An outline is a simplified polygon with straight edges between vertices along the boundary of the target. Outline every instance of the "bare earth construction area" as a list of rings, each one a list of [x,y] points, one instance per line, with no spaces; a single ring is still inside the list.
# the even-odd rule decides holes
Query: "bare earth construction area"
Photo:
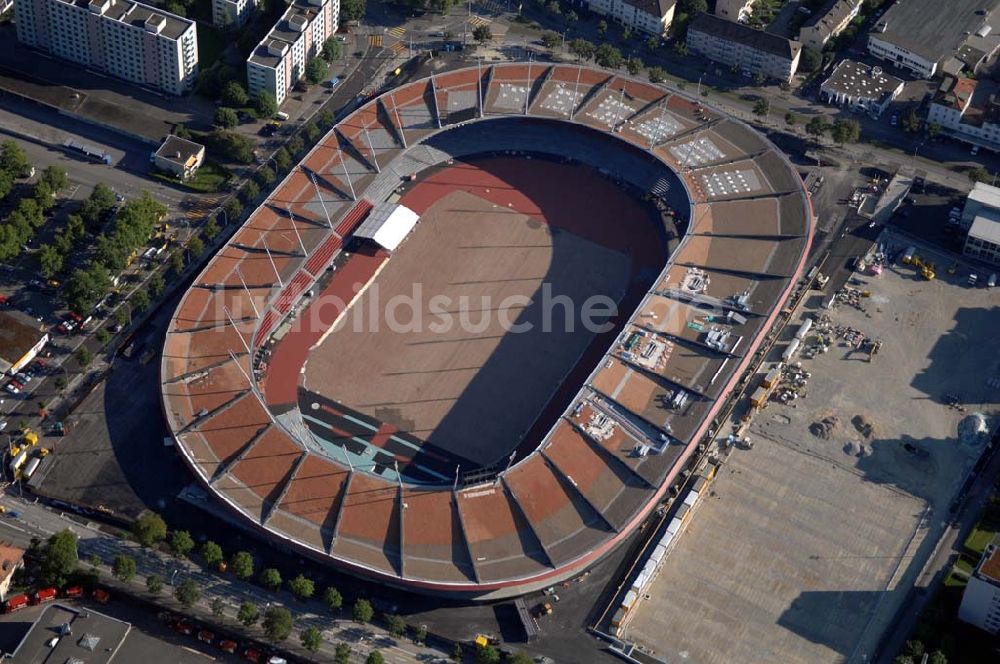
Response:
[[[996,299],[987,291],[966,288],[956,276],[942,275],[927,283],[911,268],[897,265],[859,287],[872,292],[857,309],[841,302],[830,311],[808,306],[806,316],[828,315],[833,326],[847,326],[884,342],[870,364],[866,355],[835,341],[828,353],[801,359],[803,369],[811,373],[805,396],[787,405],[772,403],[755,417],[750,429],[753,450],[733,450],[684,534],[669,555],[629,627],[627,637],[673,662],[682,654],[691,664],[855,662],[869,661],[877,641],[905,599],[949,517],[950,506],[980,450],[957,439],[958,422],[971,411],[996,417],[1000,395],[983,380],[998,370],[995,341]],[[958,396],[965,413],[941,403],[949,392]]]

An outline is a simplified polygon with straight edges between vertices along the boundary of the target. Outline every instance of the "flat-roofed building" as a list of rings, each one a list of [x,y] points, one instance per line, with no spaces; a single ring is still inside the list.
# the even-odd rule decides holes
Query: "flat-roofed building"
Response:
[[[747,21],[757,0],[717,0],[715,7],[715,15],[722,18],[732,21],[742,23]]]
[[[996,84],[988,80],[978,81],[974,79],[962,77],[945,76],[934,95],[928,110],[927,122],[940,126],[942,132],[953,138],[994,151],[1000,151],[1000,100]]]
[[[981,211],[973,220],[968,232],[963,250],[963,255],[994,265],[1000,265],[1000,211],[995,209]]]
[[[284,101],[292,87],[304,74],[306,63],[318,54],[324,41],[334,33],[339,20],[339,0],[293,0],[281,18],[265,38],[261,41],[247,60],[247,77],[249,94],[256,99],[261,92],[270,92],[279,105]]]
[[[652,35],[659,36],[664,36],[672,23],[676,4],[676,0],[590,0],[589,8],[596,13],[604,15],[630,29]]]
[[[894,3],[879,19],[869,32],[868,49],[872,55],[889,61],[921,78],[931,78],[940,72],[958,74],[964,70],[975,74],[981,65],[992,57],[1000,46],[1000,27],[996,10],[1000,4],[1000,0],[950,0],[945,5],[938,0],[908,0]]]
[[[860,12],[862,0],[830,0],[826,4],[814,12],[803,24],[800,28],[798,39],[804,47],[820,51],[834,38],[842,32]]]
[[[989,544],[975,569],[968,580],[959,609],[958,616],[961,620],[993,634],[1000,633],[1000,537],[997,537]]]
[[[198,70],[196,24],[192,21],[144,4],[123,0],[15,0],[17,38],[21,43],[127,81],[177,95],[185,94],[194,84]]]
[[[121,660],[116,657],[123,650],[131,631],[131,625],[89,608],[79,609],[59,604],[49,604],[32,624],[13,652],[12,661],[28,664],[42,664],[49,662],[91,664],[109,664],[113,661],[134,661],[127,658],[138,653],[125,654]],[[158,661],[159,657],[152,656],[152,661]]]
[[[820,98],[828,103],[853,109],[861,109],[878,118],[903,90],[905,84],[901,79],[887,74],[879,67],[874,67],[846,59],[838,63],[828,79],[820,87]]]
[[[259,0],[213,0],[213,24],[218,27],[229,28],[243,26],[252,14],[255,8],[259,6]]]
[[[205,146],[173,135],[169,135],[153,155],[155,167],[171,173],[182,179],[190,177],[203,164],[205,153]]]
[[[705,13],[701,13],[691,23],[688,30],[687,45],[690,52],[722,64],[738,67],[744,72],[753,75],[760,75],[781,81],[790,82],[797,69],[801,53],[801,43]]]
[[[49,339],[47,331],[43,325],[29,316],[18,311],[8,310],[0,312],[0,372],[13,375],[31,362],[44,347]]]

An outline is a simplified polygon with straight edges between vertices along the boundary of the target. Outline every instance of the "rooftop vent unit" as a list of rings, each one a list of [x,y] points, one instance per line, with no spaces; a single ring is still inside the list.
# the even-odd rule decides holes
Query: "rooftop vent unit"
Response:
[[[295,31],[301,33],[305,31],[309,23],[308,19],[304,16],[297,14],[290,17],[288,21],[290,28]]]
[[[144,23],[146,31],[157,34],[166,26],[166,17],[160,14],[154,13],[148,17]]]

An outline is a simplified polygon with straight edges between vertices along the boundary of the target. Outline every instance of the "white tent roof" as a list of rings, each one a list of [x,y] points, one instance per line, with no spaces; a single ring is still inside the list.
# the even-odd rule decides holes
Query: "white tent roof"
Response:
[[[414,211],[402,205],[388,203],[384,203],[374,207],[368,217],[362,224],[355,233],[356,237],[370,239],[389,251],[394,251],[416,224],[419,217]]]

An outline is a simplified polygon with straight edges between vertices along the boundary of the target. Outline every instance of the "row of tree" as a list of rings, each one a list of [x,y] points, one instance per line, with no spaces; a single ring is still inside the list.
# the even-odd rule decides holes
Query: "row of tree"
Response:
[[[51,279],[63,272],[72,254],[86,251],[83,242],[88,232],[95,233],[99,231],[100,227],[114,208],[116,199],[113,191],[102,183],[98,183],[89,196],[80,205],[75,213],[68,215],[66,225],[58,229],[51,243],[42,246],[37,254],[41,274],[47,279]]]
[[[51,165],[43,170],[29,195],[25,195],[20,198],[14,208],[0,224],[0,262],[10,262],[19,256],[36,231],[45,221],[47,212],[54,206],[57,193],[68,185],[68,178],[64,170]],[[14,180],[29,175],[32,169],[22,149],[12,141],[5,141],[0,147],[0,199],[6,198],[12,192]]]

